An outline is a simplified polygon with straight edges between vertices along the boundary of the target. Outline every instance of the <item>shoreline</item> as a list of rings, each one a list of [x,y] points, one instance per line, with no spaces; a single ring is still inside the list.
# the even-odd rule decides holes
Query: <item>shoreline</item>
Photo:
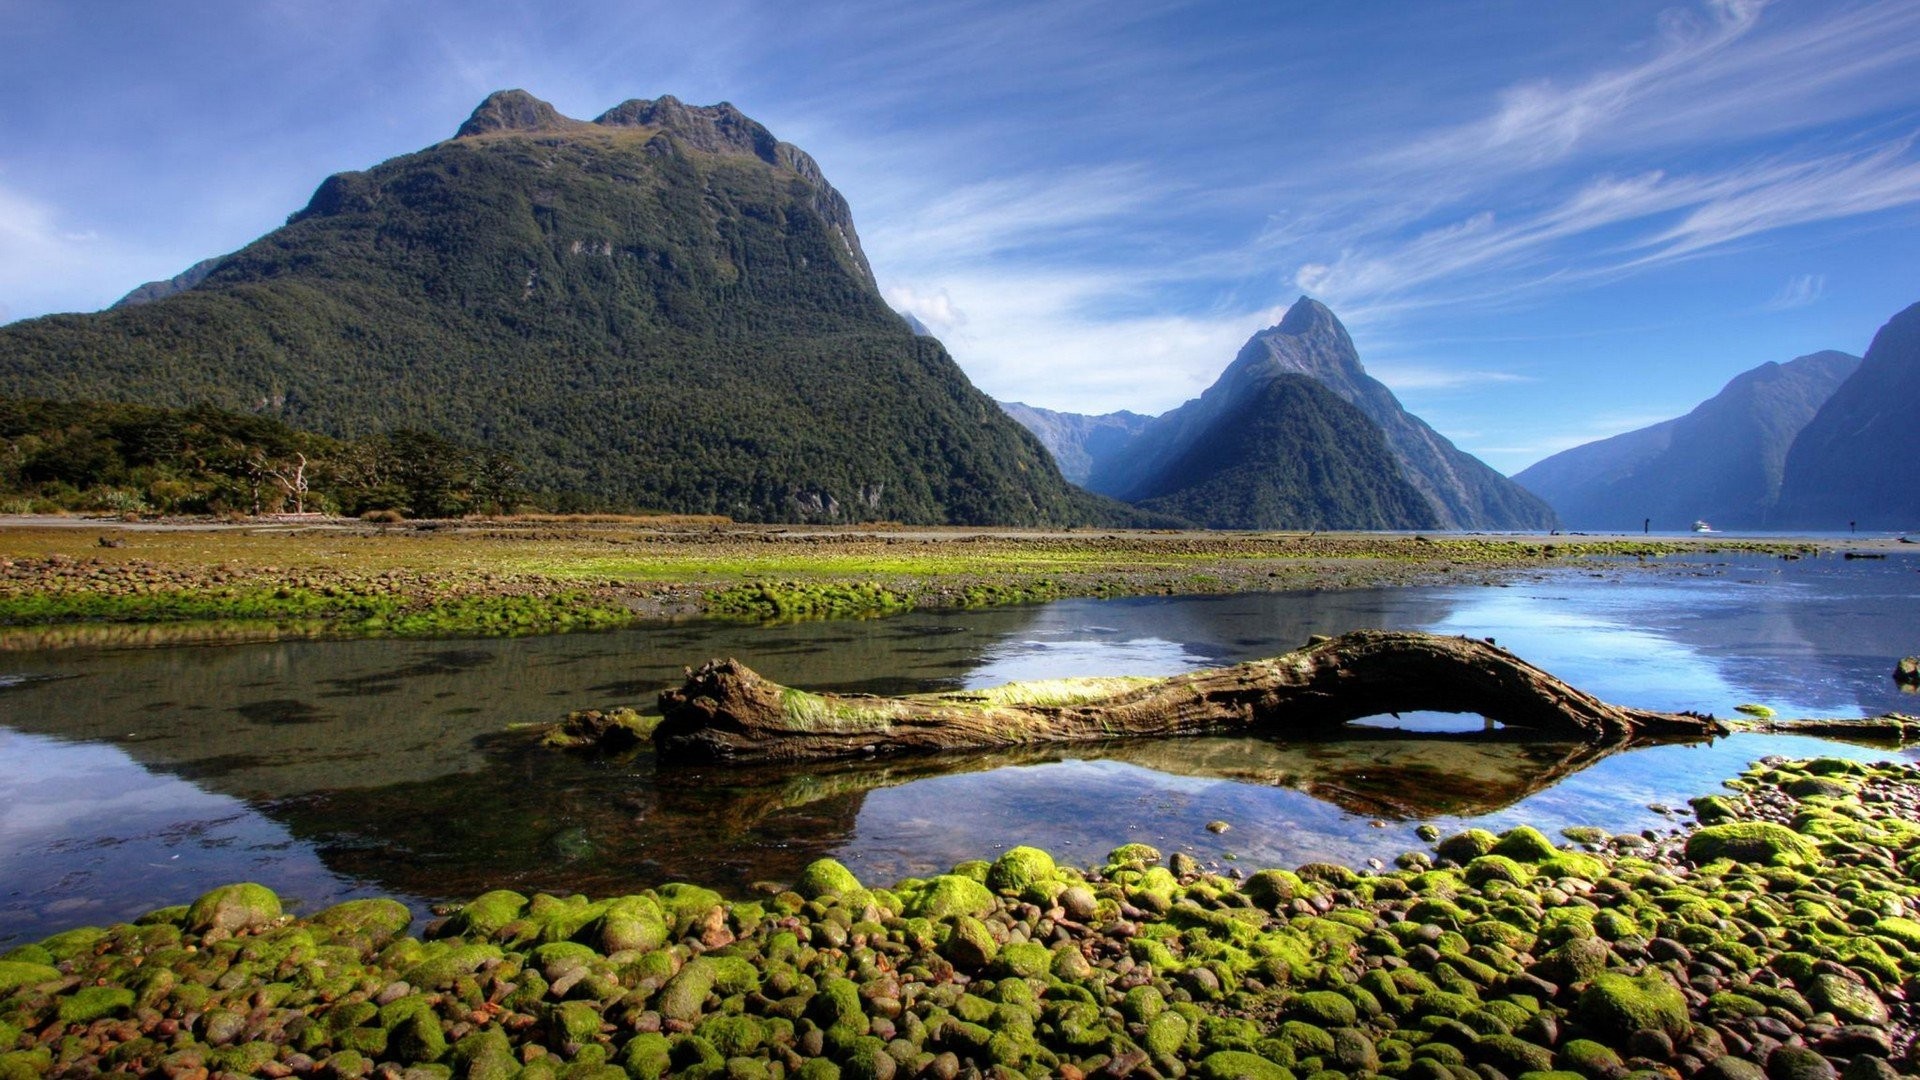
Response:
[[[232,640],[296,636],[496,636],[639,626],[693,617],[771,620],[870,616],[917,608],[973,608],[1068,598],[1337,589],[1459,582],[1486,583],[1589,560],[1728,553],[1886,557],[1913,547],[1887,537],[1840,542],[1827,538],[1698,536],[1160,532],[637,524],[630,522],[501,522],[160,524],[100,521],[52,526],[36,520],[0,519],[0,649]]]
[[[106,1067],[170,1075],[397,1076],[918,1076],[1485,1077],[1625,1077],[1894,1076],[1915,1067],[1913,986],[1920,977],[1920,766],[1768,760],[1691,803],[1697,823],[1649,836],[1568,828],[1560,845],[1530,828],[1454,834],[1378,873],[1323,863],[1223,877],[1135,844],[1082,873],[1027,847],[882,890],[827,858],[741,902],[687,883],[601,901],[490,891],[409,938],[410,911],[392,900],[357,900],[295,919],[260,885],[229,886],[126,925],[69,931],[0,957],[0,1075],[89,1075]]]

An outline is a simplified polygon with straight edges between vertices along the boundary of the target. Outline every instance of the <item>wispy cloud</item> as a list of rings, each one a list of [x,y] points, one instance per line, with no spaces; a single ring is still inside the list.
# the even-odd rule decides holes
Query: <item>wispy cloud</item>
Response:
[[[1367,365],[1368,373],[1397,391],[1442,391],[1479,389],[1492,384],[1534,382],[1536,377],[1507,371],[1407,363],[1377,363]]]
[[[1824,275],[1802,274],[1793,276],[1782,286],[1766,304],[1765,308],[1770,311],[1785,311],[1805,307],[1818,302],[1825,297],[1826,279]]]

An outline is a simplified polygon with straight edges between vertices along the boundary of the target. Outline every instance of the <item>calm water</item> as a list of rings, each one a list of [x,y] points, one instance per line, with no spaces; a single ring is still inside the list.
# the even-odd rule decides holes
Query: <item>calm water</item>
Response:
[[[308,910],[351,895],[398,894],[423,904],[496,887],[608,893],[686,877],[738,890],[757,879],[790,879],[808,860],[831,853],[871,881],[889,881],[1030,842],[1083,864],[1132,839],[1243,869],[1329,858],[1358,865],[1416,847],[1415,825],[1596,824],[1616,830],[1671,827],[1649,804],[1678,804],[1765,753],[1897,754],[1809,739],[1751,736],[1601,755],[1457,717],[1409,716],[1332,741],[1205,739],[1139,742],[790,771],[656,770],[647,754],[625,762],[583,760],[534,750],[510,725],[549,721],[574,708],[650,703],[689,663],[734,655],[774,679],[810,688],[887,693],[983,686],[1039,676],[1172,673],[1286,651],[1313,634],[1376,626],[1486,636],[1602,698],[1639,706],[1729,713],[1737,703],[1763,702],[1785,715],[1861,715],[1920,706],[1891,683],[1894,660],[1920,650],[1920,560],[1714,558],[1583,567],[1512,585],[1100,601],[766,628],[693,624],[607,634],[496,641],[326,642],[0,654],[0,943],[132,916],[234,879],[262,880]]]

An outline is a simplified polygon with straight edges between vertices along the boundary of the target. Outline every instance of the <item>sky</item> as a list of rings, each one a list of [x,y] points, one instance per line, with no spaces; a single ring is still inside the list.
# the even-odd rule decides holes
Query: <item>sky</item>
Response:
[[[1914,0],[1241,2],[936,0],[824,3],[312,0],[0,0],[0,321],[104,307],[137,285],[246,244],[304,205],[320,180],[446,139],[490,90],[520,87],[583,119],[630,98],[672,94],[695,105],[727,100],[814,156],[847,199],[883,292],[939,335],[974,383],[993,396],[1072,412],[1161,412],[1204,390],[1246,341],[1304,293],[1327,303],[1347,325],[1369,370],[1456,444],[1509,473],[1561,449],[1683,413],[1751,366],[1832,347],[1862,353],[1881,323],[1920,297],[1920,12]]]

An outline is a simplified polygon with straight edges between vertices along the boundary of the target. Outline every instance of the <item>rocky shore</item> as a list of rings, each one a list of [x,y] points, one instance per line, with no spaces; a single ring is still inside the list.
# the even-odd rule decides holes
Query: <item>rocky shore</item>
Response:
[[[393,900],[359,900],[294,919],[265,887],[236,884],[123,926],[70,931],[0,957],[0,1078],[124,1073],[173,1077],[828,1077],[1091,1076],[1618,1080],[1625,1077],[1864,1078],[1912,1074],[1920,955],[1920,767],[1825,760],[1762,763],[1692,805],[1699,823],[1683,831],[1619,836],[1572,828],[1561,845],[1531,829],[1456,834],[1375,874],[1322,863],[1231,878],[1205,874],[1188,858],[1130,844],[1083,873],[1030,848],[877,889],[828,859],[744,902],[686,883],[610,900],[489,892],[409,936],[413,914]]]

